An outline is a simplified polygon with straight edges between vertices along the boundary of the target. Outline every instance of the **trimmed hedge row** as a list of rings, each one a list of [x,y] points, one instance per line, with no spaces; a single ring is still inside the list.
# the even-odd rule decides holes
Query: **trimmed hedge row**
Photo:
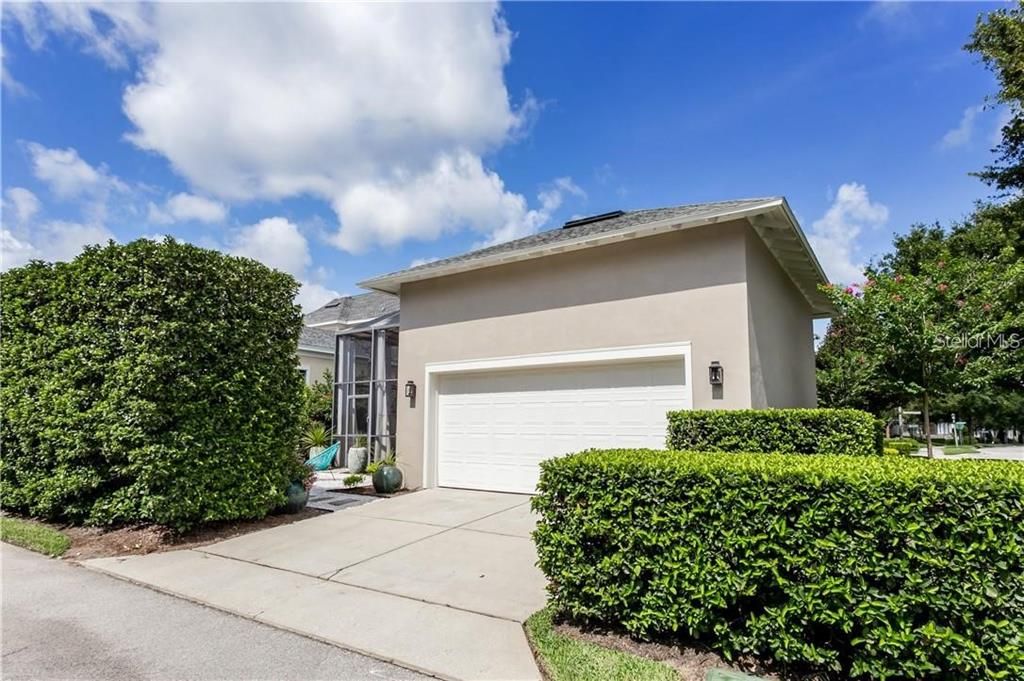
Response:
[[[921,447],[921,443],[911,438],[890,438],[883,441],[884,448],[896,449],[899,455],[908,456],[918,451]]]
[[[668,420],[667,448],[672,450],[717,452],[769,452],[813,454],[880,455],[882,451],[882,423],[866,412],[853,409],[817,409],[700,410],[669,412]]]
[[[541,517],[534,538],[554,606],[580,621],[622,628],[641,638],[681,636],[694,638],[729,656],[752,653],[791,668],[828,668],[844,678],[1024,679],[1024,466],[1011,462],[969,461],[939,462],[910,458],[664,452],[647,450],[593,450],[544,462],[533,507]]]
[[[5,507],[47,518],[99,524],[146,521],[184,528],[206,521],[260,517],[284,500],[285,487],[306,472],[294,455],[303,404],[303,382],[295,366],[302,311],[293,302],[299,285],[292,277],[250,260],[169,240],[89,248],[70,263],[35,262],[0,276],[0,445],[0,492]]]

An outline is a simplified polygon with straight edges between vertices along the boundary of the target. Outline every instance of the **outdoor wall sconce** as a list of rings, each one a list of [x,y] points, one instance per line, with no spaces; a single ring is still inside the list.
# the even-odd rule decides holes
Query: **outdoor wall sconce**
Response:
[[[714,386],[722,385],[724,380],[724,369],[718,361],[712,361],[709,367],[709,383]]]
[[[405,396],[411,400],[415,400],[416,390],[416,385],[412,380],[408,380],[405,385]]]

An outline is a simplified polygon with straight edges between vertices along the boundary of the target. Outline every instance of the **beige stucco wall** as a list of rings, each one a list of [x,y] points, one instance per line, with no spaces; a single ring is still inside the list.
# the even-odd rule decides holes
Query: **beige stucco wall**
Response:
[[[751,396],[751,406],[755,408],[778,407],[812,407],[816,405],[816,392],[812,318],[810,306],[760,238],[751,229],[746,235],[746,266]]]
[[[750,362],[746,276],[748,227],[745,222],[733,222],[646,238],[410,284],[402,286],[399,374],[399,386],[411,379],[423,390],[426,363],[684,341],[692,342],[694,408],[742,408],[751,406]],[[407,399],[400,399],[398,415],[398,454],[408,488],[423,484],[422,455],[425,411],[421,400],[412,408]],[[726,368],[726,382],[720,394],[713,395],[707,380],[707,365],[715,359]]]
[[[306,380],[308,385],[320,379],[325,370],[330,371],[333,376],[334,366],[334,356],[325,354],[306,351],[300,348],[298,351],[298,366],[307,370],[307,375]]]

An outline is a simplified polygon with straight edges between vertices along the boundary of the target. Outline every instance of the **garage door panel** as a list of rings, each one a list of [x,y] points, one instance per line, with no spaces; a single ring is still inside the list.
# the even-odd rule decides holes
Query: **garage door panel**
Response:
[[[438,481],[440,485],[520,492],[534,492],[541,460],[592,447],[662,447],[665,439],[666,411],[691,407],[681,359],[664,361],[450,376],[442,377],[438,396],[437,431]]]

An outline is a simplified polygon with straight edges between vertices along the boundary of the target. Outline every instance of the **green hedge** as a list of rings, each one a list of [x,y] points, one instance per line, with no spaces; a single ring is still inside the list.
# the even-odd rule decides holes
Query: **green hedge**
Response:
[[[0,283],[0,447],[0,492],[5,507],[41,517],[99,524],[151,521],[183,528],[205,521],[262,516],[283,500],[286,484],[300,473],[294,454],[302,408],[303,382],[296,368],[296,349],[302,314],[293,301],[298,287],[294,278],[249,260],[168,240],[89,248],[71,263],[35,263],[3,273]]]
[[[669,412],[667,447],[674,450],[734,452],[773,452],[810,454],[880,455],[882,451],[882,424],[869,413],[852,409],[764,409],[760,410],[698,410]]]
[[[883,447],[895,449],[901,455],[908,456],[918,451],[922,445],[917,441],[911,438],[890,438],[883,441]]]
[[[844,678],[1024,679],[1024,466],[1013,462],[969,461],[938,462],[914,458],[659,452],[639,450],[588,451],[544,462],[533,507],[541,516],[534,537],[554,607],[581,621],[620,628],[642,638],[677,636],[696,639],[731,657],[750,653],[796,668],[827,668]]]

